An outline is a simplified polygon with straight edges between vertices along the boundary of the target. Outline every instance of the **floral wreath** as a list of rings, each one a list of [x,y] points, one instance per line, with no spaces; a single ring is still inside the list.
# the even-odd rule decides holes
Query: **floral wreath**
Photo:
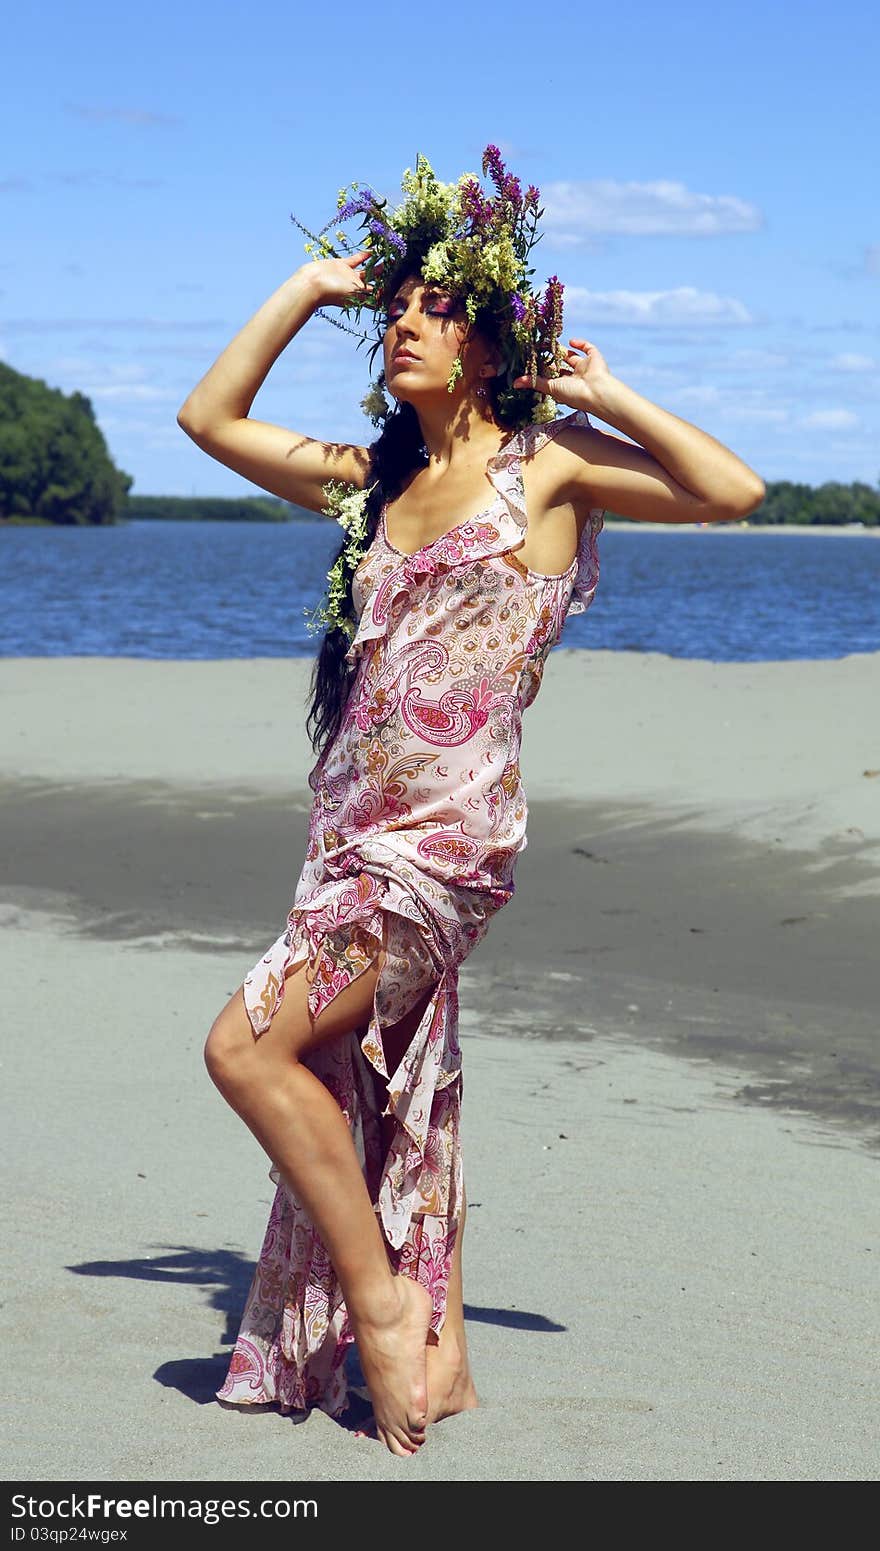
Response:
[[[471,325],[482,308],[490,310],[499,326],[497,404],[505,422],[514,428],[556,418],[556,400],[535,390],[536,377],[554,378],[570,370],[560,343],[563,286],[554,274],[541,293],[534,288],[528,258],[537,236],[540,190],[531,183],[523,194],[519,180],[507,171],[497,146],[489,144],[482,155],[482,172],[489,175],[496,192],[487,198],[475,173],[464,173],[456,183],[440,183],[425,156],[417,154],[415,172],[408,168],[401,181],[406,199],[391,212],[385,199],[356,182],[338,191],[336,215],[315,235],[291,214],[291,219],[309,239],[304,251],[316,260],[367,251],[362,273],[366,288],[340,306],[344,315],[360,321],[363,310],[383,315],[391,298],[386,294],[403,259],[412,259],[423,278],[463,300]],[[355,569],[366,546],[366,503],[370,492],[332,479],[324,487],[327,515],[335,517],[349,535],[329,574],[326,602],[308,615],[310,632],[337,626],[352,640],[355,628],[351,613],[345,613],[346,573]],[[374,426],[381,426],[391,410],[384,393],[384,372],[380,372],[360,404]],[[349,242],[343,223],[360,216],[364,238],[358,245]],[[373,338],[370,331],[357,331],[319,309],[318,315],[356,335],[360,344]],[[446,388],[452,393],[463,371],[460,351],[453,363]],[[369,361],[381,347],[384,329],[377,320]],[[515,378],[529,377],[530,387],[513,387]],[[340,252],[325,234],[333,225]]]

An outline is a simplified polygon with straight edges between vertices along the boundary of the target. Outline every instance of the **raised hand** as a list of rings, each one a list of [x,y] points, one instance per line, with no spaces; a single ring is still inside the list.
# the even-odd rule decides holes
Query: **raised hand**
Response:
[[[595,410],[602,381],[611,375],[606,361],[596,346],[584,339],[571,338],[563,357],[568,369],[561,375],[549,379],[537,374],[534,381],[526,374],[514,378],[513,387],[532,388],[544,394],[549,394],[559,403],[574,409]]]
[[[364,267],[372,256],[369,250],[362,250],[357,253],[309,261],[301,267],[300,273],[308,279],[314,291],[316,305],[323,306],[336,304],[342,306],[355,301],[368,302],[376,293],[375,282],[368,279],[364,272]],[[374,267],[377,275],[381,277],[381,260],[377,260]]]

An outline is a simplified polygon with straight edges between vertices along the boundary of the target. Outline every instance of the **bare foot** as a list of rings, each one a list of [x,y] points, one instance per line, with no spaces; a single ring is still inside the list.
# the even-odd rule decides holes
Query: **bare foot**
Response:
[[[434,1423],[465,1410],[477,1408],[479,1403],[470,1368],[466,1358],[462,1359],[459,1353],[452,1354],[446,1349],[427,1345],[427,1388],[428,1404],[427,1423]],[[378,1438],[375,1421],[371,1419],[355,1433],[356,1437]]]
[[[428,1407],[426,1361],[426,1343],[433,1302],[427,1290],[405,1274],[393,1278],[399,1303],[383,1321],[359,1321],[355,1333],[359,1357],[373,1407],[377,1435],[392,1453],[406,1456],[415,1453],[424,1442]]]
[[[477,1408],[479,1403],[467,1357],[459,1348],[448,1342],[444,1345],[427,1347],[427,1364],[428,1422],[432,1423],[467,1409]]]

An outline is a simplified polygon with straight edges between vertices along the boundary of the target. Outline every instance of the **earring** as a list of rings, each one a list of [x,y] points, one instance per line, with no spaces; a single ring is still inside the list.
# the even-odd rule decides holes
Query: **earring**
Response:
[[[481,399],[485,399],[487,395],[487,391],[485,383],[481,383],[476,389],[476,396]]]

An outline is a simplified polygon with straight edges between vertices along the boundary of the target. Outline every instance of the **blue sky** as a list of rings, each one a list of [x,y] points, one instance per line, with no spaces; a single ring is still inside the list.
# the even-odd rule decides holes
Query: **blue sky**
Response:
[[[532,252],[538,283],[555,271],[566,285],[564,332],[593,340],[618,378],[731,447],[766,479],[880,481],[880,206],[876,197],[878,10],[866,3],[631,4],[621,7],[509,4],[483,12],[458,0],[426,13],[411,5],[154,3],[144,8],[49,0],[6,21],[0,177],[0,359],[58,388],[88,393],[114,460],[134,477],[133,494],[253,494],[255,488],[199,451],[176,425],[177,408],[233,335],[306,256],[291,211],[315,231],[333,216],[338,188],[357,180],[399,200],[401,175],[422,151],[445,182],[479,168],[484,145],[497,143],[511,171],[541,188],[546,237]],[[254,401],[252,414],[312,435],[368,442],[375,433],[358,406],[369,380],[366,346],[314,317],[281,355]]]

